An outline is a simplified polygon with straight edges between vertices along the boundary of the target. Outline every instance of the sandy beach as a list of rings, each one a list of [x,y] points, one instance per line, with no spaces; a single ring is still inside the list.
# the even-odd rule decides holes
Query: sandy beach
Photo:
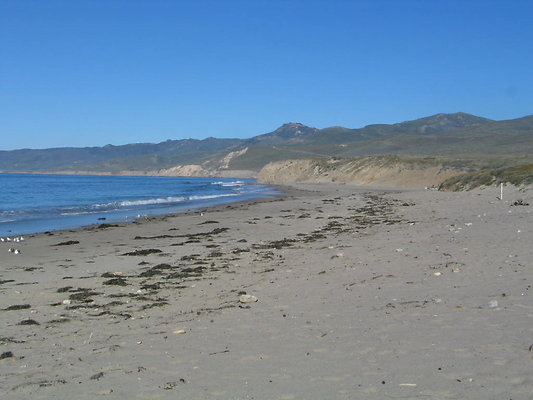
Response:
[[[533,391],[533,214],[533,192],[506,188],[504,200],[498,200],[499,189],[491,188],[462,193],[370,188],[329,184],[287,186],[285,196],[142,220],[127,224],[112,224],[25,236],[23,243],[0,242],[0,397],[4,399],[415,399],[531,399]],[[7,251],[16,247],[20,254]]]

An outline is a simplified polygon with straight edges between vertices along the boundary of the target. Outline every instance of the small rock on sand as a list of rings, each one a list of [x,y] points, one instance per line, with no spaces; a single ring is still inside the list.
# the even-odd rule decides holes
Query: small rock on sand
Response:
[[[244,294],[239,297],[239,302],[242,303],[250,303],[257,302],[258,300],[258,298],[256,296]]]

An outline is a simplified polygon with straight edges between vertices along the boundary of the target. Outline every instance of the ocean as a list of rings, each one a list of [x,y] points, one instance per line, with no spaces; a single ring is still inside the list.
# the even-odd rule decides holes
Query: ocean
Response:
[[[133,221],[137,218],[147,215],[158,215],[186,211],[197,208],[274,195],[276,190],[263,185],[257,185],[253,179],[163,177],[68,175],[16,174],[0,174],[0,236],[18,235],[64,229],[71,229],[94,224]]]

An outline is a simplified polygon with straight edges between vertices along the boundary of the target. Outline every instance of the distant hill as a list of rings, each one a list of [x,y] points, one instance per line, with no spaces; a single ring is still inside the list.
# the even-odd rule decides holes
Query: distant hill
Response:
[[[287,159],[307,159],[315,157],[353,157],[365,155],[390,154],[423,155],[514,155],[533,153],[533,116],[505,121],[496,121],[464,113],[439,114],[415,120],[394,124],[376,124],[357,129],[351,129],[343,127],[333,127],[317,130],[312,133],[299,138],[297,142],[289,140],[271,145],[258,143],[246,153],[232,161],[232,166],[245,169],[257,169],[266,164],[265,160],[276,161]]]
[[[189,139],[179,140],[169,140],[158,144],[148,143],[141,143],[118,146],[108,145],[101,147],[34,149],[25,149],[9,151],[0,151],[0,171],[33,171],[37,172],[46,171],[89,171],[102,172],[106,171],[139,170],[169,168],[178,164],[189,164],[207,161],[220,152],[224,155],[227,150],[241,143],[241,139],[224,139],[209,138],[202,140]]]
[[[426,155],[468,155],[472,156],[533,154],[533,116],[503,121],[496,121],[464,113],[440,114],[394,124],[376,124],[354,129],[336,126],[322,129],[307,126],[300,123],[288,123],[271,132],[244,139],[224,139],[210,138],[202,140],[189,139],[179,140],[170,140],[160,143],[141,143],[128,145],[79,148],[27,149],[0,152],[0,171],[7,172],[24,171],[33,172],[74,171],[97,172],[157,171],[181,165],[195,164],[209,171],[248,170],[257,171],[269,162],[290,159],[304,159],[326,157],[348,157],[383,154]]]
[[[270,145],[284,143],[297,143],[304,142],[319,131],[318,129],[306,126],[300,123],[287,123],[275,130],[275,131],[254,137],[245,141],[245,145]]]
[[[347,142],[367,140],[403,134],[425,135],[440,134],[466,128],[477,127],[492,122],[492,120],[464,113],[455,113],[453,114],[439,114],[410,121],[403,122],[390,125],[386,124],[377,124],[369,125],[359,129],[349,129],[341,127],[335,127],[322,129],[319,134],[315,137],[315,141],[326,140],[336,137],[336,142]]]

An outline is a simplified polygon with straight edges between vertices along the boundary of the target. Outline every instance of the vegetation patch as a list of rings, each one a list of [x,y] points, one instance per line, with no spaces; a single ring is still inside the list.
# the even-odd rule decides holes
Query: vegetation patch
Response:
[[[516,186],[529,185],[533,184],[533,163],[520,166],[497,169],[488,169],[462,174],[446,180],[439,186],[439,190],[448,191],[461,191],[470,190],[482,186],[486,186],[497,185],[501,183],[508,183]]]

